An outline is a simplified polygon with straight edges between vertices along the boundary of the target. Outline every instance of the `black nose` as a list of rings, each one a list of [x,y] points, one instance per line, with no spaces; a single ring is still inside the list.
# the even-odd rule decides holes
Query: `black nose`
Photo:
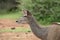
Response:
[[[17,20],[16,22],[18,22]]]

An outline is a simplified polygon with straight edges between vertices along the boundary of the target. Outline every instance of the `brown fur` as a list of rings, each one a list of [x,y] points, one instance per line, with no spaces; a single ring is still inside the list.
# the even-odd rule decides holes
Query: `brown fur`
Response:
[[[59,27],[54,26],[56,27],[49,27],[48,29],[48,33],[47,40],[60,40],[60,27],[58,26]]]

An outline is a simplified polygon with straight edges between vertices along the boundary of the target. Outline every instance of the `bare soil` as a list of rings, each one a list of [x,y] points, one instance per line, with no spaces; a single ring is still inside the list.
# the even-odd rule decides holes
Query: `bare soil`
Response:
[[[31,32],[23,33],[25,32],[15,32],[17,33],[11,32],[4,32],[0,33],[0,40],[42,40],[38,38]],[[27,24],[19,24],[15,22],[17,20],[9,19],[0,19],[0,29],[6,28],[19,27],[29,28],[29,25]]]
[[[42,40],[38,38],[31,32],[26,32],[28,33],[24,32],[4,32],[0,33],[0,40]],[[0,29],[9,28],[13,28],[14,30],[15,27],[19,27],[30,28],[28,24],[27,23],[25,24],[20,24],[16,23],[16,20],[10,19],[0,19]],[[48,25],[51,26],[60,26],[60,25],[52,24],[53,25]]]

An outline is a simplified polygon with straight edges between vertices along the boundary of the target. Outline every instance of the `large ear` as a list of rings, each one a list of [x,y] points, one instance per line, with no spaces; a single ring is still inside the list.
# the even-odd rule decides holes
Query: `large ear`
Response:
[[[27,10],[23,10],[24,17],[25,16],[31,16],[32,14]]]

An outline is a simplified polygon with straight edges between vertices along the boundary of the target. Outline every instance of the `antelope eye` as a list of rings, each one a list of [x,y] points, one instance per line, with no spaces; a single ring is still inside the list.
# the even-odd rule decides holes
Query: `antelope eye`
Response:
[[[17,20],[16,22],[18,22]]]

